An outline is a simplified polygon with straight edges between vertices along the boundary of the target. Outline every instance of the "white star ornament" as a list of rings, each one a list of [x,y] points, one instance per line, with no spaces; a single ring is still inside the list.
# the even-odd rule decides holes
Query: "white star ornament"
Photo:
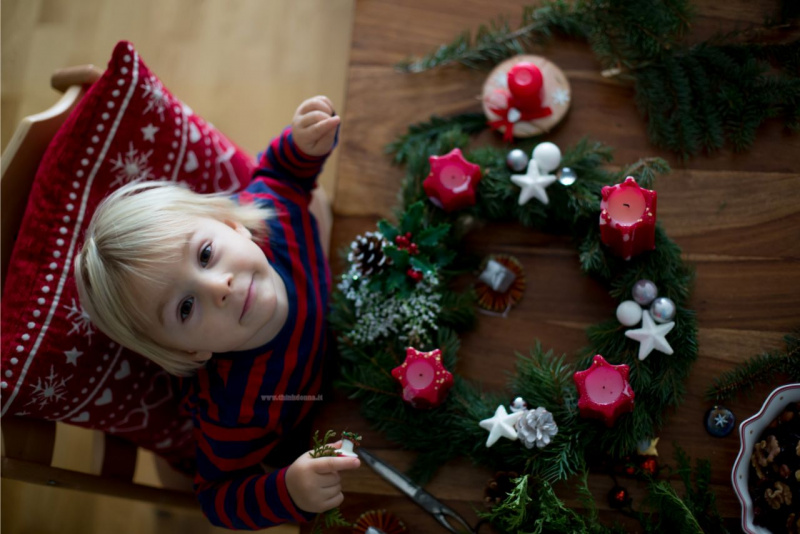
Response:
[[[524,412],[513,412],[509,415],[504,406],[500,404],[492,418],[484,419],[479,422],[480,427],[489,431],[489,435],[487,439],[486,446],[491,447],[501,436],[511,440],[515,440],[519,437],[515,428],[515,424],[522,416]]]
[[[511,175],[511,181],[521,189],[518,205],[523,205],[528,202],[531,198],[536,198],[546,205],[550,202],[546,193],[545,188],[557,180],[556,175],[541,174],[537,162],[532,158],[528,164],[526,175]]]
[[[668,355],[672,355],[674,351],[664,337],[675,327],[675,322],[670,322],[662,324],[656,324],[651,317],[648,311],[644,310],[642,317],[642,327],[638,329],[633,329],[625,331],[625,336],[635,340],[640,343],[638,358],[643,361],[654,348]]]

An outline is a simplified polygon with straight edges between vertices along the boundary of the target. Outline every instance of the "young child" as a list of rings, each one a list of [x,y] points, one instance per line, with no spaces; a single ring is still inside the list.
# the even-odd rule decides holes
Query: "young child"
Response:
[[[252,183],[236,199],[218,195],[200,195],[176,184],[161,182],[142,182],[123,187],[101,203],[88,227],[85,242],[74,266],[81,303],[95,324],[115,341],[148,357],[173,374],[182,376],[183,402],[194,420],[197,445],[197,469],[194,486],[205,515],[216,525],[239,529],[258,529],[289,521],[304,521],[343,502],[339,471],[357,468],[360,460],[346,457],[312,458],[305,452],[287,467],[266,474],[263,464],[281,441],[302,425],[321,389],[330,272],[308,203],[324,160],[335,144],[340,121],[329,99],[317,96],[299,105],[291,125],[262,154]]]

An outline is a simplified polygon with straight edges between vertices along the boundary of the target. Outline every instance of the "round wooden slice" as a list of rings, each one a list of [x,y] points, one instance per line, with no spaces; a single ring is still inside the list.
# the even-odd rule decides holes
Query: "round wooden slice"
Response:
[[[518,137],[530,137],[548,132],[560,122],[569,109],[571,98],[571,89],[567,78],[557,65],[541,56],[535,55],[519,55],[508,59],[496,66],[487,78],[483,86],[482,99],[483,110],[489,121],[503,119],[489,108],[503,108],[507,107],[506,95],[508,94],[507,73],[516,64],[522,62],[529,62],[535,64],[541,71],[543,80],[542,95],[542,105],[550,108],[552,113],[548,116],[542,118],[515,122],[513,126],[513,136]],[[505,132],[506,126],[499,126],[498,131]]]

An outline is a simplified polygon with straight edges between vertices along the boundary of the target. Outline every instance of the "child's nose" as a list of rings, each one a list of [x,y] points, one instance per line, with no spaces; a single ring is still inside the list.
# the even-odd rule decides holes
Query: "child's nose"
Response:
[[[233,275],[227,274],[210,277],[209,288],[214,302],[220,305],[224,303],[231,292],[232,282]]]

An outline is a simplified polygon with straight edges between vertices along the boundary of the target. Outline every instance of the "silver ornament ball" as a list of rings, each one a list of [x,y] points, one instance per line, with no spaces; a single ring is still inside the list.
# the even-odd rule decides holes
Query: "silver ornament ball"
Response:
[[[667,297],[659,297],[652,301],[650,309],[650,314],[656,323],[666,323],[671,321],[675,318],[676,312],[676,306],[674,302]]]
[[[646,279],[642,279],[635,283],[632,290],[632,298],[638,303],[643,306],[649,305],[658,295],[658,290],[655,283]]]
[[[574,170],[568,167],[563,167],[560,172],[558,179],[559,183],[567,187],[575,183],[577,176]]]
[[[524,411],[527,409],[527,404],[525,400],[521,397],[516,397],[513,401],[510,406],[511,412],[514,413]]]
[[[529,159],[525,151],[518,149],[513,149],[507,154],[506,161],[508,167],[514,171],[520,172],[526,170],[529,160]]]

